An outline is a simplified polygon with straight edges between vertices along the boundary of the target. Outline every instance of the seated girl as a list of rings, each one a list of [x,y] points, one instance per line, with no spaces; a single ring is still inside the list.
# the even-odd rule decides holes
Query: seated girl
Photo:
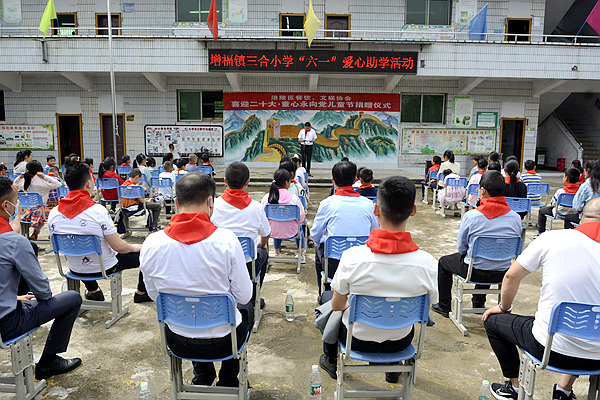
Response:
[[[440,205],[440,210],[435,211],[438,215],[443,213],[443,209],[446,205],[451,206],[455,205],[462,200],[465,194],[465,190],[464,187],[454,187],[452,186],[448,187],[447,183],[450,178],[460,178],[460,176],[449,169],[443,170],[444,178],[444,188],[438,191],[438,197]]]

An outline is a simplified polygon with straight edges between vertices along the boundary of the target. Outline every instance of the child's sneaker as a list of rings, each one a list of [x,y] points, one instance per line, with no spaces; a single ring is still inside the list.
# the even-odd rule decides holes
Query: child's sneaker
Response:
[[[502,400],[512,400],[510,399],[518,400],[518,394],[513,387],[510,381],[506,381],[504,385],[497,383],[492,383],[491,388],[491,392],[493,396],[497,399]]]

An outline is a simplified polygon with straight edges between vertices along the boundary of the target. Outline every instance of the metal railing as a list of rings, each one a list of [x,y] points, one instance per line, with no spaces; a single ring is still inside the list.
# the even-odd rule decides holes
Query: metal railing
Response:
[[[577,141],[575,136],[567,124],[559,114],[555,110],[551,114],[552,117],[554,117],[554,122],[561,131],[568,141],[573,145],[576,150],[578,154],[577,159],[582,159],[583,149],[583,145]]]
[[[453,29],[445,31],[419,30],[384,30],[362,29],[340,30],[318,29],[314,44],[329,44],[333,42],[360,41],[437,42],[497,43],[600,46],[600,36],[593,36],[530,34],[496,33],[480,33],[459,32]],[[212,39],[212,35],[205,24],[195,26],[147,27],[114,27],[112,31],[118,31],[119,35],[114,35],[115,40],[121,39],[157,37]],[[219,27],[219,39],[246,40],[265,40],[302,41],[306,40],[303,29],[256,28],[255,27]],[[108,34],[98,36],[97,31],[101,30],[107,33],[108,29],[104,27],[88,26],[80,26],[65,28],[51,28],[45,40],[55,40],[59,38],[107,38]],[[22,27],[0,26],[0,38],[33,38],[42,39],[44,34],[35,27]],[[484,36],[484,40],[470,40],[471,35]],[[581,41],[596,41],[596,43],[582,43]],[[70,31],[78,34],[64,35]]]

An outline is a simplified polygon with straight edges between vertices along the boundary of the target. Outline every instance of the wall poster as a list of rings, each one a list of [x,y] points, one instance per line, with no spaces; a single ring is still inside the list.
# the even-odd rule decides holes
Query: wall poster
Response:
[[[496,130],[473,130],[442,128],[403,128],[402,153],[442,154],[445,150],[449,149],[458,154],[481,153],[488,153],[495,150],[496,134]]]
[[[477,116],[476,127],[479,128],[491,128],[496,129],[498,124],[498,112],[477,112]]]
[[[453,108],[452,123],[455,128],[472,128],[473,124],[472,122],[473,114],[473,100],[466,96],[454,96],[453,101]]]
[[[318,137],[313,146],[312,163],[333,163],[345,156],[356,162],[392,163],[397,166],[398,125],[400,106],[400,94],[328,93],[310,93],[224,93],[225,161],[260,162],[279,162],[283,155],[300,154],[300,146],[297,137],[305,122],[310,122]]]
[[[22,23],[21,0],[0,0],[0,21],[9,24],[18,24]]]
[[[248,19],[248,0],[227,0],[227,17],[230,23],[247,23]]]
[[[459,0],[457,8],[457,25],[462,26],[469,24],[470,20],[478,13],[477,8],[478,0]]]
[[[200,153],[208,151],[211,157],[223,157],[223,127],[219,125],[207,125],[147,125],[144,127],[145,137],[145,149],[147,155],[155,157],[161,157],[169,153],[169,144],[174,144],[175,148],[182,156],[186,156],[192,153]]]
[[[46,149],[50,150],[54,149],[54,144],[53,125],[30,125],[26,126],[4,125],[0,125],[0,149]]]

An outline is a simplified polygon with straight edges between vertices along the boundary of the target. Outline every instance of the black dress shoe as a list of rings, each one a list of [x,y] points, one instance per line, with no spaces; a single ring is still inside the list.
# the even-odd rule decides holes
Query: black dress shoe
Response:
[[[446,318],[449,318],[449,310],[447,311],[442,309],[439,305],[439,303],[437,303],[431,306],[432,311],[433,311],[441,315]]]
[[[47,365],[43,365],[37,364],[35,370],[35,379],[38,380],[49,378],[55,375],[63,374],[71,371],[81,365],[81,358],[65,359],[58,356],[51,364]]]
[[[106,299],[105,298],[101,289],[99,291],[95,292],[91,292],[87,290],[84,292],[85,299],[92,301],[103,301]]]
[[[385,375],[385,379],[388,383],[392,383],[393,384],[398,383],[401,373],[402,372],[386,372]]]
[[[262,298],[260,298],[260,309],[264,309],[265,307],[265,300]]]
[[[134,296],[134,303],[140,303],[149,302],[153,302],[153,301],[147,293],[141,294],[135,293]]]
[[[328,357],[324,354],[321,354],[319,362],[319,366],[328,373],[331,378],[335,380],[337,379],[337,365],[331,362],[330,361]]]

